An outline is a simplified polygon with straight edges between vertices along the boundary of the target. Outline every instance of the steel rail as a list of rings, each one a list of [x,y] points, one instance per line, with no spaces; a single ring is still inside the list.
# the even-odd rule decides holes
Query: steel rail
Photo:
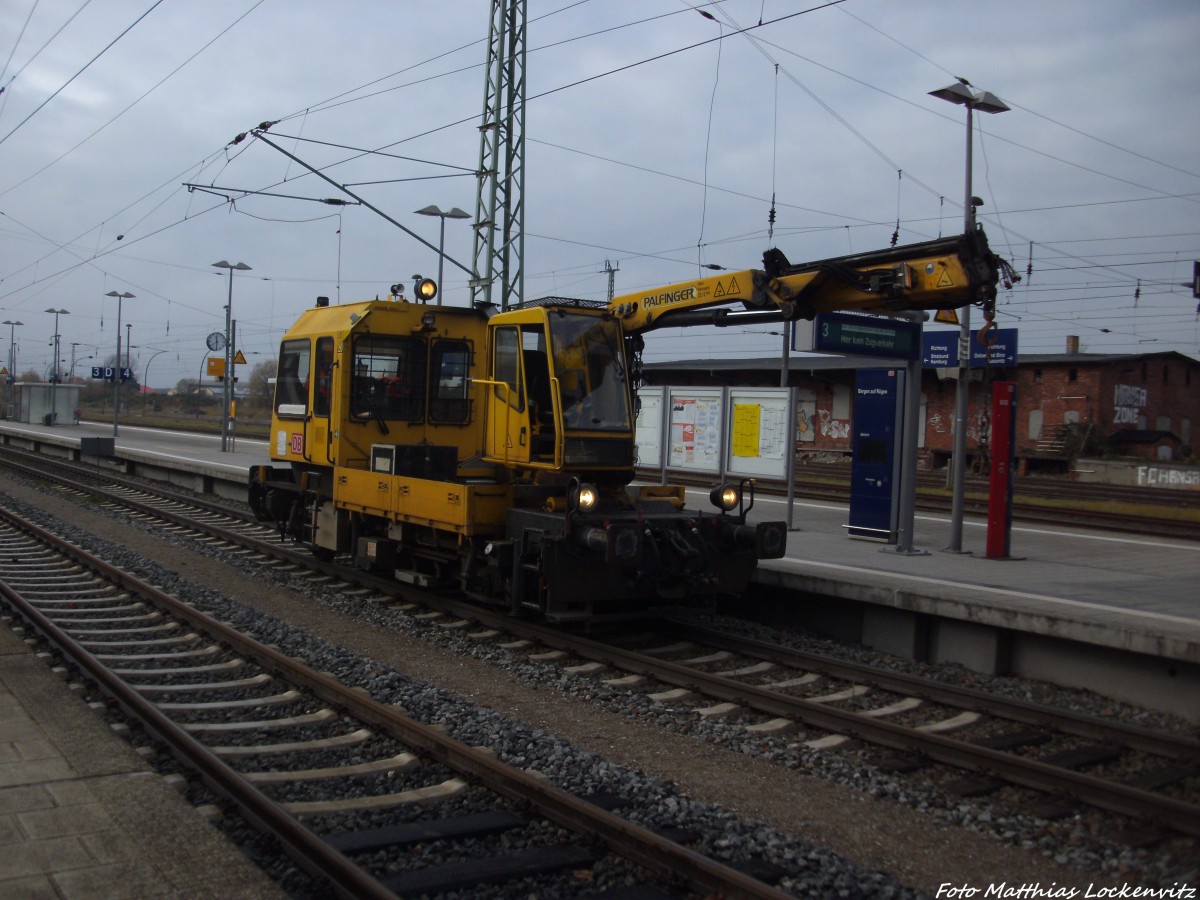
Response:
[[[101,687],[119,706],[161,740],[185,766],[198,773],[206,785],[235,805],[244,817],[278,839],[289,857],[311,874],[327,880],[342,897],[392,899],[394,894],[280,807],[127,684],[16,591],[0,581],[0,595],[22,617]],[[172,599],[168,595],[122,572],[30,523],[15,518],[8,510],[0,508],[0,518],[99,573],[100,577],[120,582],[124,588],[156,602]]]
[[[405,744],[466,775],[506,798],[529,805],[543,816],[575,832],[598,838],[616,854],[660,873],[683,878],[700,887],[732,897],[782,898],[788,895],[734,869],[673,842],[550,784],[540,775],[515,768],[414,720],[263,644],[37,526],[23,521],[0,507],[0,518],[130,591],[146,597],[196,629],[231,647],[235,652]],[[173,748],[186,752],[188,761],[199,760],[199,769],[252,820],[266,823],[270,831],[309,857],[334,884],[356,877],[341,866],[354,866],[269,800],[257,803],[258,792],[122,682],[32,606],[0,583],[3,595],[95,679],[138,719],[142,719]],[[351,890],[351,896],[391,896],[384,888],[380,894],[365,881]],[[292,857],[304,865],[304,856]]]
[[[770,691],[561,632],[547,626],[521,621],[455,599],[439,598],[365,573],[355,572],[243,536],[237,535],[145,505],[122,500],[145,512],[165,518],[355,583],[398,596],[414,597],[428,607],[475,620],[562,649],[630,671],[654,677],[665,683],[700,691],[710,696],[746,705],[768,715],[791,718],[828,731],[845,734],[892,749],[914,752],[954,767],[988,771],[1009,782],[1049,793],[1069,796],[1082,803],[1137,818],[1148,816],[1182,833],[1200,837],[1200,810],[1195,805],[1067,769],[977,746],[945,736],[916,731],[870,717]],[[95,491],[95,487],[78,484],[80,490]]]
[[[819,728],[894,749],[909,752],[959,768],[988,771],[1010,783],[1052,794],[1066,795],[1082,803],[1136,818],[1149,817],[1188,836],[1200,837],[1200,806],[1068,769],[982,747],[942,735],[917,731],[859,713],[840,709],[783,694],[587,639],[568,635],[540,625],[526,623],[520,631],[546,645],[602,661],[626,671],[651,676],[665,683],[697,691],[712,697],[748,706],[759,712],[800,721]]]
[[[883,669],[717,631],[674,619],[663,619],[673,637],[708,642],[753,658],[768,660],[799,668],[819,670],[824,674],[846,680],[869,679],[870,683],[883,689],[1029,724],[1050,725],[1063,732],[1099,740],[1116,740],[1132,749],[1200,764],[1200,738],[1190,735],[1179,735],[1101,719],[1072,711],[1055,709],[1031,702],[940,682],[931,679]]]

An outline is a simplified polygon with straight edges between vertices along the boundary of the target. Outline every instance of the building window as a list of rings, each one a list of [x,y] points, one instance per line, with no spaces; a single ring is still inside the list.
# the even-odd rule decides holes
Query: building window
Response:
[[[923,391],[920,395],[919,412],[918,421],[919,423],[917,449],[924,449],[926,446],[926,434],[928,427],[928,397]]]
[[[1074,368],[1070,368],[1068,371],[1068,382],[1076,382],[1078,379],[1078,370]]]
[[[834,384],[832,392],[832,419],[837,420],[846,420],[850,419],[852,391],[850,385],[840,384]]]
[[[1029,411],[1028,418],[1028,439],[1032,441],[1036,441],[1040,439],[1043,425],[1043,412],[1040,408]]]
[[[1038,368],[1034,369],[1033,378],[1035,383],[1042,383],[1042,369]]]

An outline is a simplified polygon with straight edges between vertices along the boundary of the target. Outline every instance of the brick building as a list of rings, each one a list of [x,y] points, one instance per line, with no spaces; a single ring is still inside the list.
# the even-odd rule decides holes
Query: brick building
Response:
[[[1104,354],[1076,352],[1074,341],[1063,354],[1024,354],[1016,366],[972,370],[967,445],[972,454],[988,431],[990,380],[1009,380],[1017,382],[1016,444],[1021,470],[1062,468],[1073,447],[1065,439],[1122,455],[1159,461],[1188,459],[1196,456],[1192,426],[1200,421],[1200,361],[1175,351],[1149,354]],[[861,357],[792,357],[788,365],[789,384],[798,391],[797,446],[801,454],[829,455],[850,453],[855,373],[858,368],[881,368],[879,359]],[[780,359],[735,359],[647,363],[644,372],[647,385],[730,386],[779,386],[781,373]],[[924,468],[945,466],[952,453],[957,369],[925,369],[922,380],[919,445]]]

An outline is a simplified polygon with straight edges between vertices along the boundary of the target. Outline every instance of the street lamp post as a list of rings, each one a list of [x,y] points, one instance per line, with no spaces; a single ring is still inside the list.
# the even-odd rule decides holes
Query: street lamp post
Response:
[[[440,221],[439,256],[437,305],[442,305],[442,285],[445,257],[444,250],[445,222],[446,218],[459,219],[469,219],[471,215],[457,207],[453,207],[449,212],[443,212],[437,205],[431,205],[414,212],[422,215],[439,217]]]
[[[226,452],[229,448],[229,425],[233,396],[233,381],[234,355],[232,328],[232,284],[234,271],[248,271],[252,268],[241,261],[233,265],[224,259],[211,265],[215,267],[229,270],[228,298],[226,307],[225,348],[225,366],[221,439],[221,451]]]
[[[11,414],[13,387],[12,386],[16,378],[16,359],[15,336],[15,327],[25,324],[19,321],[4,320],[3,324],[10,324],[10,332],[9,374],[7,379],[8,385],[8,409],[5,410],[6,417]]]
[[[121,358],[121,312],[123,299],[137,296],[129,292],[123,292],[109,291],[105,296],[118,298],[118,313],[116,333],[117,337],[115,364],[113,395],[113,438],[118,437],[119,415],[119,397]]]
[[[72,353],[69,374],[69,380],[73,384],[75,376],[75,369],[78,361],[95,358],[95,355],[82,357],[78,357],[78,346],[90,347],[94,351],[98,351],[98,347],[94,345],[90,345],[79,342],[71,342]]]
[[[56,402],[57,396],[57,386],[60,379],[60,348],[59,315],[69,314],[69,310],[48,308],[44,311],[55,315],[55,327],[53,343],[54,347],[54,362],[52,382],[52,404],[51,425],[56,424],[57,414]]]
[[[152,355],[145,365],[143,380],[141,384],[143,392],[143,409],[142,414],[144,417],[149,394],[148,381],[148,373],[151,362],[159,355],[169,351],[163,350],[157,350]]]
[[[951,535],[948,551],[961,552],[965,495],[967,424],[969,416],[969,370],[971,345],[970,307],[969,302],[960,309],[959,359],[953,435]],[[975,208],[977,204],[972,192],[973,146],[973,112],[977,110],[991,114],[1001,113],[1011,108],[990,92],[973,90],[966,80],[960,78],[956,83],[929,93],[934,97],[966,107],[966,139],[964,233],[970,235],[976,228]]]

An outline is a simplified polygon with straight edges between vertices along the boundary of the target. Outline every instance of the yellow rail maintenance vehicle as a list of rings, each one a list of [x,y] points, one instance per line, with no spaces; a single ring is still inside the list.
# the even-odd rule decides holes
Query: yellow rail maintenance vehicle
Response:
[[[412,302],[394,284],[388,299],[330,306],[326,300],[302,314],[281,342],[271,433],[271,465],[250,468],[249,501],[257,516],[326,559],[339,557],[414,584],[455,588],[476,600],[552,621],[576,621],[670,606],[711,607],[719,597],[744,591],[759,559],[782,557],[787,539],[785,522],[748,522],[754,482],[719,484],[710,492],[711,510],[687,509],[682,485],[634,485],[635,401],[643,334],[660,326],[790,320],[833,309],[888,310],[941,309],[979,301],[990,326],[1000,262],[979,230],[973,235],[794,266],[775,250],[764,255],[764,269],[731,272],[601,302],[548,298],[503,311],[433,305],[437,284],[417,278]]]

